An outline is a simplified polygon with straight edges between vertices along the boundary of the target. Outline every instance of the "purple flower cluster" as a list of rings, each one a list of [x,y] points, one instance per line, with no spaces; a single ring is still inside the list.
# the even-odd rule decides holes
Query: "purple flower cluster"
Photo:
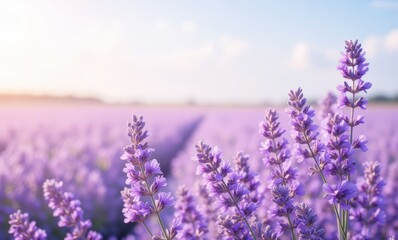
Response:
[[[339,177],[340,180],[349,178],[347,177],[354,173],[355,169],[355,162],[353,158],[353,152],[352,147],[349,141],[349,137],[348,132],[349,127],[344,120],[344,116],[340,114],[335,114],[333,115],[329,115],[327,119],[326,132],[328,133],[329,139],[327,144],[327,148],[330,154],[331,161],[329,165],[327,170],[330,175]]]
[[[373,235],[374,237],[374,232],[372,232],[372,227],[376,225],[376,224],[381,225],[385,224],[386,216],[383,207],[384,200],[382,192],[385,185],[385,183],[380,175],[380,167],[379,162],[364,162],[364,176],[357,180],[358,184],[359,193],[354,202],[354,208],[350,212],[350,219],[354,221],[357,225],[357,237],[364,240],[366,236]]]
[[[15,240],[45,240],[47,236],[46,232],[43,230],[37,227],[35,221],[30,222],[29,219],[29,215],[26,213],[22,213],[19,209],[18,211],[10,215],[10,219],[9,222],[10,226],[9,233],[13,236]]]
[[[338,67],[343,77],[349,81],[344,81],[344,85],[339,85],[337,89],[339,90],[340,94],[338,101],[339,107],[347,107],[351,110],[350,115],[344,118],[350,128],[349,141],[353,148],[359,148],[363,151],[367,151],[367,138],[363,135],[359,135],[354,141],[354,127],[364,123],[363,116],[359,115],[355,118],[355,109],[357,108],[366,109],[368,100],[363,97],[358,97],[359,92],[367,92],[367,90],[371,88],[372,84],[368,82],[363,81],[362,78],[369,69],[365,57],[365,51],[364,53],[361,46],[356,39],[356,42],[350,41],[346,41],[345,52],[340,60],[340,64]],[[343,210],[342,214],[344,230],[347,234],[348,231],[348,212]],[[350,171],[347,176],[347,181],[350,181]]]
[[[194,160],[198,162],[197,173],[199,175],[203,175],[205,185],[209,192],[209,197],[216,197],[218,205],[222,213],[231,208],[234,210],[232,215],[221,215],[217,224],[221,227],[222,234],[226,237],[239,238],[250,238],[250,234],[255,240],[256,238],[250,225],[248,219],[258,207],[257,203],[247,201],[246,195],[250,194],[249,190],[241,182],[242,176],[237,172],[232,170],[230,163],[221,159],[222,152],[217,147],[213,148],[202,142],[200,142],[195,146],[197,154]]]
[[[302,185],[297,180],[297,170],[291,167],[291,162],[290,160],[291,154],[288,148],[288,142],[285,138],[281,138],[285,130],[280,129],[279,117],[275,109],[268,109],[264,116],[264,120],[259,124],[260,128],[260,132],[266,139],[261,144],[260,150],[264,155],[264,166],[272,166],[270,189],[271,187],[272,199],[276,206],[273,211],[275,216],[287,218],[284,220],[280,220],[281,232],[290,231],[293,239],[295,239],[295,230],[297,226],[294,216],[294,197],[297,195],[302,195],[304,194]]]
[[[323,173],[326,166],[330,163],[330,158],[323,143],[317,139],[319,132],[317,131],[318,127],[314,122],[315,112],[310,105],[306,105],[307,101],[303,94],[302,89],[300,87],[295,91],[290,90],[288,105],[291,107],[286,109],[286,111],[290,117],[292,129],[292,136],[297,143],[295,147],[294,155],[299,163],[306,159],[310,158],[314,160],[314,164],[312,168],[310,168],[310,174],[319,173],[321,176],[324,183],[327,182]]]
[[[295,150],[295,154],[299,162],[305,159],[312,158],[314,163],[312,168],[310,168],[310,173],[319,173],[323,182],[324,197],[332,204],[334,213],[337,220],[339,233],[341,239],[347,239],[348,235],[348,224],[347,211],[350,207],[349,201],[356,196],[356,185],[349,182],[351,172],[353,172],[355,164],[351,159],[351,145],[347,140],[347,135],[344,134],[346,130],[346,125],[342,122],[342,118],[336,113],[333,118],[330,114],[327,126],[327,132],[329,136],[328,148],[316,137],[320,134],[317,130],[318,127],[314,124],[313,119],[315,112],[307,103],[300,88],[296,91],[291,91],[289,94],[290,99],[288,103],[290,107],[286,110],[290,116],[293,133],[294,138],[298,145]],[[325,173],[340,176],[339,184],[332,184],[327,179]],[[301,149],[301,144],[307,147]]]
[[[336,185],[325,184],[323,185],[323,189],[325,193],[324,197],[332,204],[339,204],[339,206],[345,210],[351,209],[350,208],[349,204],[348,206],[348,201],[356,196],[357,192],[357,190],[355,184],[353,184],[345,180],[341,183]]]
[[[359,148],[363,151],[367,151],[367,138],[363,135],[359,135],[354,141],[354,136],[353,131],[354,127],[364,123],[364,117],[359,114],[356,118],[354,115],[355,108],[359,107],[362,109],[366,109],[366,105],[368,100],[363,97],[357,97],[360,92],[365,92],[372,87],[371,83],[363,81],[362,78],[368,70],[368,63],[366,63],[365,54],[362,49],[361,44],[359,44],[357,40],[355,42],[351,41],[346,41],[345,51],[340,61],[338,68],[341,72],[343,77],[352,81],[350,82],[345,81],[343,85],[339,85],[338,89],[340,93],[339,100],[339,107],[348,107],[351,111],[350,117],[346,116],[344,118],[350,128],[350,142],[354,148]],[[346,95],[350,94],[350,96]]]
[[[234,157],[234,161],[236,164],[236,170],[239,174],[241,176],[238,182],[245,186],[248,190],[249,192],[250,193],[244,196],[245,197],[247,202],[252,202],[258,205],[260,205],[260,204],[262,200],[262,196],[259,190],[260,183],[259,178],[259,177],[255,172],[251,171],[248,162],[250,158],[250,156],[242,152],[238,152]]]
[[[181,186],[178,190],[178,197],[175,206],[176,211],[174,214],[175,218],[181,220],[182,227],[181,231],[177,234],[177,238],[180,239],[194,240],[199,239],[207,239],[206,234],[208,231],[206,220],[203,214],[199,211],[196,199],[188,190],[185,186]]]
[[[130,187],[124,189],[121,193],[124,202],[124,206],[122,211],[125,217],[125,223],[134,222],[140,222],[145,225],[151,237],[158,239],[173,239],[176,235],[177,226],[173,225],[168,231],[166,229],[160,215],[161,212],[165,207],[174,205],[174,200],[170,193],[160,192],[160,189],[168,185],[164,177],[157,159],[150,159],[151,155],[154,150],[148,147],[148,142],[145,141],[149,134],[147,130],[144,130],[145,124],[142,116],[138,117],[134,115],[132,121],[128,125],[128,136],[132,144],[125,146],[121,159],[127,161],[123,170],[127,176],[126,184]],[[152,213],[157,216],[163,235],[159,236],[152,233],[147,227],[145,222]]]
[[[63,192],[62,188],[63,184],[62,182],[57,182],[53,179],[49,180],[46,180],[44,184],[43,183],[44,198],[49,202],[48,205],[53,211],[53,215],[59,218],[58,225],[60,227],[64,227],[73,228],[72,233],[67,233],[66,240],[72,240],[82,238],[89,240],[101,240],[102,236],[98,233],[93,231],[89,231],[92,225],[90,220],[84,220],[83,215],[84,212],[80,206],[81,204],[79,200],[75,199],[72,193],[68,192]]]
[[[325,231],[321,228],[320,228],[317,222],[317,214],[315,214],[313,210],[305,203],[302,203],[296,207],[296,213],[298,225],[299,239],[302,240],[319,240],[323,239],[322,236],[324,232]]]
[[[315,112],[308,106],[300,88],[296,91],[291,91],[289,95],[289,103],[290,109],[287,110],[290,116],[294,139],[298,144],[306,146],[305,150],[299,146],[295,149],[295,154],[299,161],[307,158],[311,158],[315,161],[311,172],[316,172],[320,174],[324,184],[323,189],[325,193],[324,197],[332,203],[336,217],[338,221],[340,237],[346,239],[348,235],[348,210],[351,204],[351,200],[355,197],[357,192],[355,184],[350,183],[350,178],[355,170],[355,161],[353,158],[353,149],[358,148],[366,152],[366,139],[362,134],[353,141],[353,127],[363,123],[363,117],[359,116],[354,120],[354,109],[357,107],[366,108],[366,100],[361,97],[356,100],[356,94],[362,91],[365,91],[371,87],[371,83],[366,83],[361,79],[368,69],[361,46],[359,43],[350,41],[346,43],[346,53],[344,54],[339,66],[344,78],[352,80],[351,85],[345,82],[343,86],[338,87],[340,92],[339,103],[340,106],[346,106],[351,108],[351,119],[343,115],[334,112],[327,106],[327,115],[326,130],[328,137],[328,141],[326,147],[317,137],[319,133],[316,131],[317,127],[313,122]],[[325,173],[335,176],[337,184],[330,184],[326,178]],[[325,101],[324,105],[332,105],[333,96],[330,101]],[[346,92],[353,94],[350,101],[346,95]]]
[[[365,62],[365,53],[362,49],[361,44],[359,44],[357,40],[355,42],[351,41],[346,41],[345,52],[340,60],[340,64],[338,67],[343,77],[352,82],[347,82],[345,81],[343,85],[338,86],[338,90],[340,91],[339,102],[339,106],[345,106],[353,109],[357,107],[364,109],[366,109],[367,100],[362,97],[356,98],[356,94],[357,94],[363,91],[364,92],[371,88],[372,84],[368,82],[363,81],[362,78],[366,73],[369,69],[368,66],[369,64]],[[347,97],[347,93],[352,94],[351,98]]]

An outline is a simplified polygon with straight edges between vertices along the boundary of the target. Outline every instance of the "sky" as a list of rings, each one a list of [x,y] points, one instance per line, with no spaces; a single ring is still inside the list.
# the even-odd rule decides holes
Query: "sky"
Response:
[[[0,0],[0,93],[20,93],[88,97],[96,97],[108,102],[177,103],[192,102],[206,104],[257,104],[267,102],[278,103],[287,101],[288,90],[302,87],[307,98],[314,99],[324,97],[328,91],[336,92],[336,86],[344,81],[336,68],[346,40],[357,39],[362,43],[370,69],[364,80],[371,82],[373,86],[368,95],[382,94],[391,95],[398,94],[398,1],[376,0],[369,1],[355,0],[319,1],[221,1],[206,0],[196,1],[102,1],[98,0],[36,1]]]

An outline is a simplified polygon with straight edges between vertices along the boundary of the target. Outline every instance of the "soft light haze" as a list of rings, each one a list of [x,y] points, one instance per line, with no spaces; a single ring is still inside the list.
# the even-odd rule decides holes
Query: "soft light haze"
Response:
[[[365,78],[374,85],[370,94],[397,94],[398,90],[396,69],[398,65],[398,1],[332,1],[207,1],[0,1],[0,93],[22,93],[97,97],[110,102],[182,103],[186,102],[254,104],[265,102],[286,102],[288,90],[301,86],[308,98],[320,98],[330,90],[335,91],[335,86],[343,80],[336,68],[345,40],[356,39],[363,43],[371,69]]]

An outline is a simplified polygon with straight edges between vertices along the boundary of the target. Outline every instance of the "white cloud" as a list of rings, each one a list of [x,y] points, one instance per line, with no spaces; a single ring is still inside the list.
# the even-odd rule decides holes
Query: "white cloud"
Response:
[[[290,60],[290,65],[295,69],[300,70],[304,70],[308,69],[311,65],[310,52],[310,46],[308,43],[300,42],[294,47]]]
[[[288,60],[289,65],[292,69],[304,71],[311,70],[316,70],[314,69],[323,70],[328,69],[332,66],[337,65],[338,61],[341,57],[339,49],[320,47],[318,47],[306,42],[298,42],[293,48],[290,57],[289,62]]]
[[[184,71],[201,67],[204,64],[210,62],[222,64],[228,64],[237,57],[244,53],[249,46],[249,42],[244,39],[224,35],[212,41],[205,41],[198,45],[190,47],[179,49],[171,53],[150,55],[144,55],[134,56],[136,63],[144,68],[158,68],[179,71]]]
[[[384,39],[384,42],[386,49],[393,51],[394,51],[398,50],[398,29],[394,29],[388,33]]]
[[[191,21],[186,21],[182,23],[181,28],[182,32],[187,34],[191,34],[195,33],[197,29],[195,23],[194,23]]]
[[[371,36],[364,40],[363,44],[363,48],[366,52],[366,56],[372,58],[376,56],[381,50],[380,47],[382,44],[382,39],[378,36]]]
[[[167,69],[174,69],[177,71],[183,71],[200,67],[204,64],[210,62],[217,64],[228,64],[237,57],[244,53],[249,46],[249,42],[244,39],[224,35],[213,41],[206,41],[196,46],[180,49],[174,52],[166,54],[148,55],[135,56],[136,61],[140,66]]]
[[[397,51],[398,51],[398,29],[393,29],[385,35],[384,36],[374,35],[368,37],[363,43],[363,47],[366,52],[368,57],[371,58],[375,57],[378,55],[385,53],[393,53]]]
[[[235,57],[241,55],[249,46],[249,44],[247,40],[242,39],[229,36],[222,36],[219,41],[221,45],[221,47],[223,54],[227,57]]]

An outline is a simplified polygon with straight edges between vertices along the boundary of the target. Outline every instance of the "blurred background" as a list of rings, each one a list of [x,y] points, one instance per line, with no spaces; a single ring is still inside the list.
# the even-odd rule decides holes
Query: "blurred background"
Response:
[[[365,80],[373,82],[373,87],[369,96],[383,95],[396,98],[398,91],[395,69],[398,63],[398,1],[390,0],[314,2],[306,0],[301,1],[125,1],[0,1],[0,95],[69,96],[113,103],[251,105],[270,103],[286,103],[287,91],[301,86],[309,99],[321,98],[343,80],[336,69],[345,40],[359,39],[367,53],[366,57],[371,64]]]
[[[359,156],[361,161],[376,160],[382,162],[383,176],[387,180],[385,205],[390,225],[380,229],[384,237],[398,231],[398,205],[395,194],[398,190],[394,183],[398,181],[398,110],[398,87],[396,70],[398,66],[398,1],[387,0],[289,1],[105,1],[97,0],[61,1],[55,0],[41,1],[0,0],[0,239],[10,239],[8,222],[10,214],[20,209],[46,231],[50,239],[62,238],[69,229],[57,228],[57,222],[43,197],[42,184],[48,177],[64,182],[65,191],[73,192],[82,203],[86,218],[92,220],[94,230],[101,232],[105,239],[121,239],[133,233],[140,239],[145,239],[136,225],[123,223],[121,191],[125,186],[124,162],[119,159],[128,143],[127,124],[133,114],[144,114],[148,129],[152,134],[149,141],[168,181],[168,189],[175,196],[177,187],[183,183],[191,187],[200,180],[195,173],[196,164],[191,160],[195,153],[194,145],[200,140],[224,150],[224,159],[231,160],[239,150],[251,155],[250,166],[258,173],[264,187],[269,176],[269,168],[264,167],[259,149],[263,137],[258,134],[258,126],[267,107],[274,106],[278,108],[283,128],[287,129],[285,136],[293,145],[293,140],[289,138],[289,120],[283,108],[287,101],[289,90],[302,87],[305,95],[315,107],[330,91],[337,94],[336,86],[344,81],[337,68],[346,40],[357,39],[362,43],[370,69],[363,79],[374,84],[367,95],[373,102],[369,110],[355,113],[365,115],[366,126],[355,131],[355,135],[367,134],[369,153]],[[317,181],[310,181],[306,165],[297,165],[301,176],[312,189],[320,189]],[[326,202],[314,205],[325,226],[330,223],[324,209],[330,206]],[[320,126],[322,120],[318,117],[316,121]],[[358,173],[363,172],[359,164]]]

